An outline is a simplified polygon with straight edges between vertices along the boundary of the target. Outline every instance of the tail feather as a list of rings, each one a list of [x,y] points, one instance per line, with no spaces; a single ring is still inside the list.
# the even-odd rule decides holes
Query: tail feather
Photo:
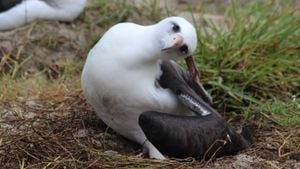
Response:
[[[246,124],[246,125],[242,127],[242,131],[241,134],[245,139],[246,140],[250,143],[253,144],[254,142],[255,126],[253,123],[250,123]]]

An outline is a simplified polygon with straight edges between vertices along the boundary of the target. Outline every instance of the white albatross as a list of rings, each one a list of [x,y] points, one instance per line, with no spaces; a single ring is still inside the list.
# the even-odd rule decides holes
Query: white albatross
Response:
[[[12,29],[32,22],[39,19],[51,20],[66,21],[73,21],[83,10],[86,4],[86,0],[0,0],[0,31]]]
[[[110,127],[115,131],[125,137],[142,145],[149,152],[149,158],[164,159],[164,156],[147,140],[145,135],[138,123],[138,119],[141,113],[148,111],[156,111],[160,112],[184,115],[193,115],[192,111],[181,103],[174,93],[167,89],[161,88],[157,82],[162,73],[161,66],[162,60],[172,60],[183,59],[192,54],[196,48],[197,44],[197,37],[195,29],[193,25],[183,18],[179,17],[169,17],[153,25],[148,26],[144,26],[132,23],[120,23],[110,28],[90,51],[83,69],[81,80],[83,92],[88,103],[92,105],[98,116]]]

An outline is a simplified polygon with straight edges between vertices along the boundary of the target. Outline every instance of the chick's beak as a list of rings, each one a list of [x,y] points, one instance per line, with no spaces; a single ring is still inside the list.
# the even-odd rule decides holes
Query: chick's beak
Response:
[[[183,37],[179,34],[172,34],[174,35],[170,35],[166,36],[163,40],[162,38],[162,44],[163,46],[162,51],[165,51],[166,50],[178,48],[183,45]]]

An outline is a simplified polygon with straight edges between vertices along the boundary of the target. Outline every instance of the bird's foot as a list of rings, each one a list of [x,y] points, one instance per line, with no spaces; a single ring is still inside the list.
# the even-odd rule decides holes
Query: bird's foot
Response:
[[[136,157],[143,158],[147,157],[148,151],[145,147],[143,147],[140,153],[136,155]]]
[[[145,154],[142,152],[141,152],[137,154],[136,157],[141,158],[145,158]]]
[[[138,155],[137,153],[136,157],[144,158],[148,157],[154,159],[162,160],[166,159],[159,151],[156,147],[153,146],[152,143],[151,143],[147,140],[145,140],[143,144],[143,146],[142,150]]]

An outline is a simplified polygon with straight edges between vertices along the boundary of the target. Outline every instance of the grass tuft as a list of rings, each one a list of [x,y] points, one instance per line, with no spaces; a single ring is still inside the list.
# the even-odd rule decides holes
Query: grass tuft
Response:
[[[206,83],[215,100],[216,106],[223,107],[225,111],[233,111],[242,112],[249,107],[262,107],[272,104],[279,103],[270,101],[276,99],[282,101],[290,99],[292,95],[296,95],[299,91],[300,87],[300,23],[299,17],[292,11],[288,9],[288,5],[284,4],[277,5],[272,3],[274,1],[267,1],[265,2],[254,2],[242,7],[234,3],[227,7],[223,25],[219,26],[208,20],[202,19],[202,25],[207,31],[200,31],[199,38],[199,47],[195,55],[198,63],[198,67],[201,72],[203,79]],[[273,109],[264,108],[265,113],[272,113]],[[251,109],[252,113],[256,113],[255,109]]]

